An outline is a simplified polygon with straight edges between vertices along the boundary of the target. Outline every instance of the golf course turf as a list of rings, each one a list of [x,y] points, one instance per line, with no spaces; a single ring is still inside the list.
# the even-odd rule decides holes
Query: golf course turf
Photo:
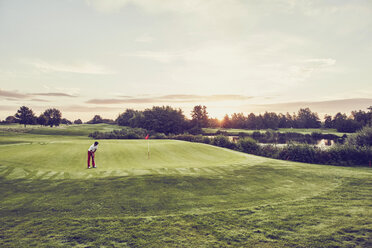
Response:
[[[87,130],[116,128],[108,125],[84,125],[65,128],[40,128],[20,130],[0,128],[0,247],[226,247],[372,247],[372,169],[357,167],[353,168],[299,163],[268,159],[208,145],[172,140],[150,140],[150,158],[147,157],[147,140],[101,140],[96,156],[98,168],[86,170],[87,149],[95,141],[87,137]]]

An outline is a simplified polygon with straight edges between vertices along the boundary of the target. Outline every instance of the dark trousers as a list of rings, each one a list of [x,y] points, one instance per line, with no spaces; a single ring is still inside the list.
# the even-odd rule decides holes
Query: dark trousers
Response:
[[[92,157],[92,163],[93,167],[95,167],[94,154],[93,152],[89,151],[88,152],[88,157],[87,164],[89,168],[90,166],[90,160]]]

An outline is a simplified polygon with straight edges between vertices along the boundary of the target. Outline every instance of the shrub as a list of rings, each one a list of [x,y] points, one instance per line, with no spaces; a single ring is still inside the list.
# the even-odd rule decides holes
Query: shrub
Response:
[[[167,136],[163,133],[154,133],[153,135],[151,131],[150,134],[151,132],[150,138],[153,139],[167,139]]]
[[[261,145],[260,147],[257,155],[264,156],[264,157],[268,157],[276,159],[280,158],[279,157],[279,153],[281,149],[282,148],[277,147],[273,145],[269,144],[270,145]]]
[[[362,128],[362,124],[356,121],[351,119],[349,119],[336,123],[336,128],[338,132],[344,132],[351,133],[355,132],[360,129]]]
[[[235,149],[237,148],[236,144],[229,141],[228,137],[227,137],[223,135],[219,135],[215,137],[214,137],[211,143],[213,145],[226,148]]]
[[[245,137],[247,138],[242,138],[238,140],[237,146],[240,152],[241,151],[247,153],[257,154],[259,150],[260,147],[254,139],[249,137]]]
[[[372,149],[371,147],[363,146],[357,146],[349,144],[344,144],[346,145],[336,145],[332,147],[327,151],[329,155],[329,164],[348,166],[355,165],[367,165],[370,163],[368,162],[372,160]]]
[[[226,131],[220,130],[216,130],[218,131],[214,134],[219,135],[228,135],[228,132]]]
[[[316,162],[316,153],[317,148],[314,147],[309,145],[299,144],[301,145],[288,144],[287,146],[283,147],[279,153],[279,158],[281,159],[294,161],[312,163]]]
[[[140,139],[144,138],[147,134],[147,130],[140,128],[136,128],[124,127],[120,130],[114,130],[110,132],[99,132],[97,131],[90,134],[89,133],[89,137],[91,137],[95,139]]]
[[[205,137],[205,135],[202,140],[202,143],[209,144],[211,144],[211,139],[209,137]]]
[[[352,135],[346,139],[346,144],[358,146],[372,146],[372,127],[370,126],[365,126],[365,127],[356,133]]]
[[[252,134],[252,138],[256,140],[258,140],[264,135],[262,134],[258,131],[254,131]]]

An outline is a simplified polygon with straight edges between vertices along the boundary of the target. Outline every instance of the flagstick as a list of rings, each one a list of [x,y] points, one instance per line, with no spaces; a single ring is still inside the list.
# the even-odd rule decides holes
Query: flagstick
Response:
[[[148,159],[150,159],[150,152],[149,139],[148,142]]]

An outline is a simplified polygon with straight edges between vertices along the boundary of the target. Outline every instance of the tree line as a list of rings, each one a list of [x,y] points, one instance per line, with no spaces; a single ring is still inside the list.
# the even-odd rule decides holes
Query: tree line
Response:
[[[313,112],[308,108],[301,108],[296,115],[296,113],[290,114],[287,112],[286,114],[270,112],[266,112],[263,114],[255,115],[253,112],[246,116],[242,113],[235,113],[230,116],[226,115],[221,122],[220,126],[224,128],[254,129],[268,129],[289,128],[318,128],[322,127],[327,128],[334,128],[341,132],[354,132],[372,123],[372,106],[369,107],[367,112],[361,110],[357,111],[352,111],[350,116],[348,116],[339,112],[333,117],[326,114],[322,123],[317,113]]]
[[[253,113],[246,115],[242,113],[234,113],[231,115],[225,115],[221,121],[215,118],[210,118],[208,114],[206,106],[196,105],[191,112],[191,119],[186,118],[181,109],[175,109],[169,106],[155,106],[142,111],[131,109],[127,109],[116,118],[116,120],[102,118],[100,115],[96,115],[90,120],[85,123],[90,124],[96,124],[100,123],[115,124],[122,126],[128,126],[134,128],[141,128],[167,134],[178,134],[186,132],[193,134],[197,134],[202,133],[202,128],[212,127],[213,128],[226,128],[249,129],[257,130],[262,129],[295,128],[334,128],[341,132],[354,132],[360,129],[364,126],[371,125],[372,119],[372,106],[368,108],[368,112],[360,110],[352,112],[350,116],[338,112],[335,116],[326,115],[323,123],[320,119],[317,113],[312,111],[308,108],[302,108],[296,113],[290,114],[287,112],[286,114],[271,112],[267,112],[257,115]],[[23,105],[13,116],[9,116],[1,123],[17,123],[27,125],[59,126],[61,124],[83,124],[80,118],[72,122],[72,121],[62,117],[61,111],[55,108],[50,108],[46,110],[38,116],[34,114],[33,110]]]
[[[58,126],[61,124],[72,124],[66,119],[62,119],[62,115],[61,111],[55,108],[51,108],[47,109],[42,113],[38,116],[36,116],[32,109],[29,108],[25,106],[21,106],[17,111],[14,116],[8,116],[2,123],[6,124],[11,123],[17,123],[22,124],[26,127],[28,125],[36,125],[36,124],[53,127],[54,126]]]

